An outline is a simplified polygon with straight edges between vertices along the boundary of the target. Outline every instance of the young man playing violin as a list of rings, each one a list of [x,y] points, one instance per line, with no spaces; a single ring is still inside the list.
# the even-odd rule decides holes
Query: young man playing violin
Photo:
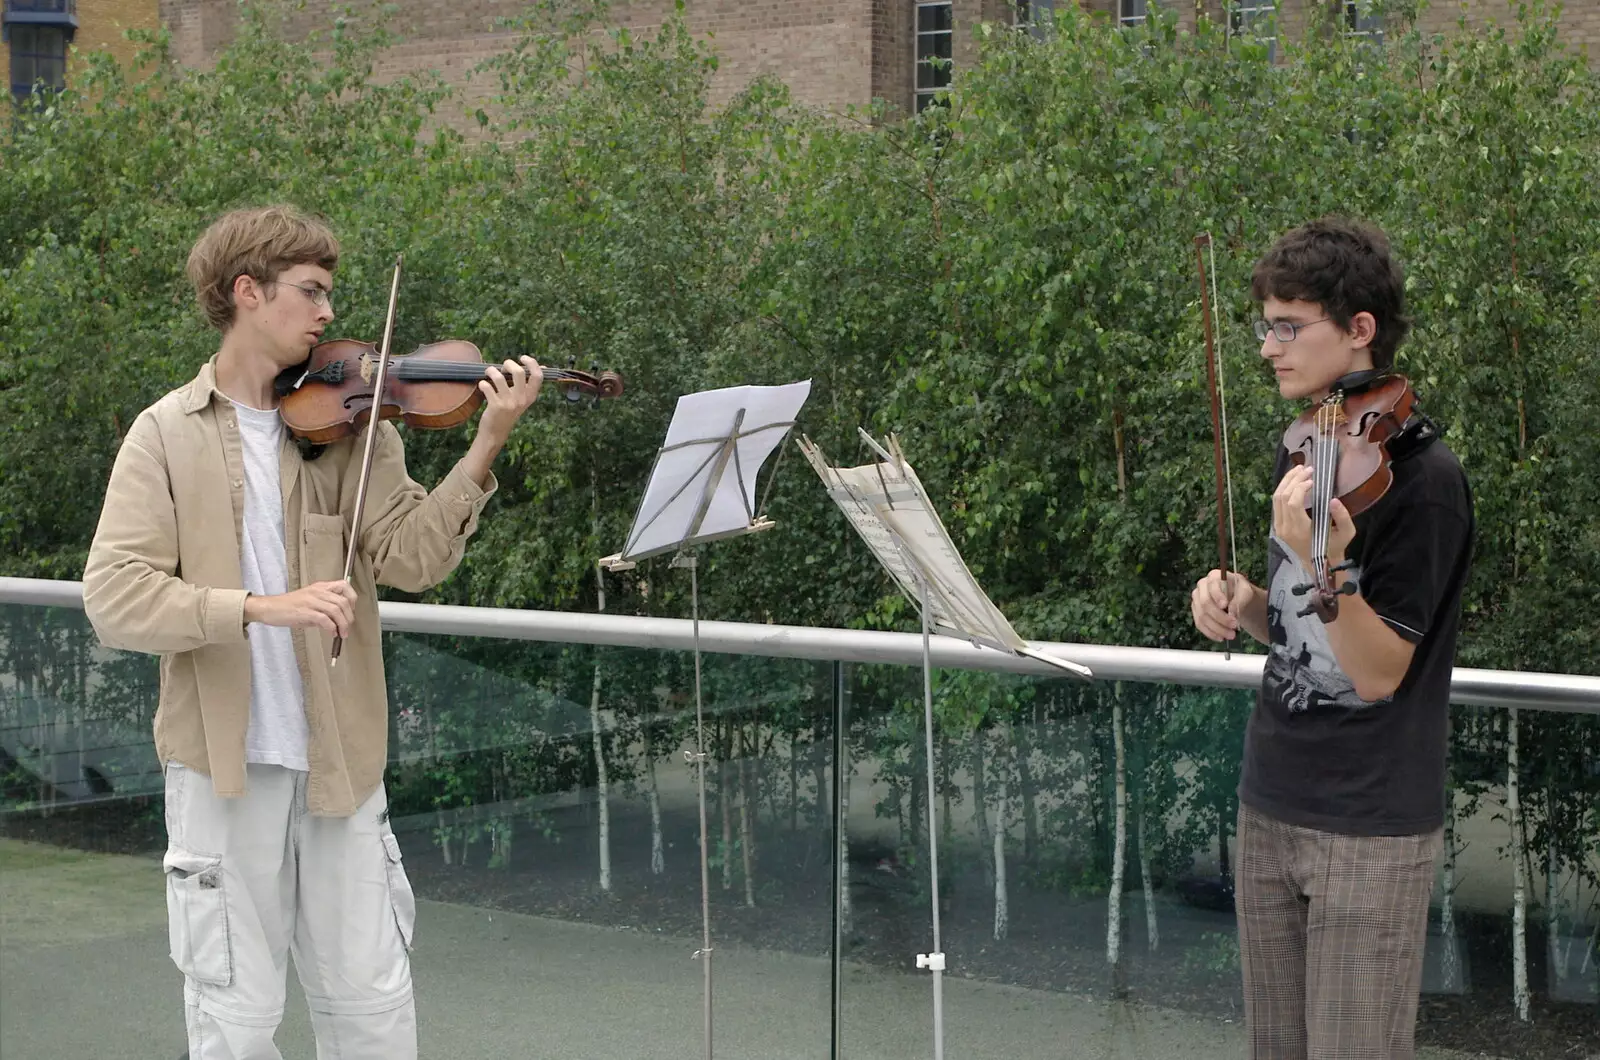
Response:
[[[466,454],[431,493],[408,477],[400,434],[389,420],[379,425],[352,575],[344,581],[345,552],[365,450],[364,434],[330,444],[313,459],[305,458],[279,421],[274,383],[280,372],[303,362],[334,316],[331,298],[339,245],[327,227],[290,207],[232,211],[216,221],[195,244],[186,266],[203,312],[222,335],[220,347],[192,380],[143,411],[130,428],[116,459],[83,579],[87,617],[107,646],[161,655],[161,693],[153,734],[165,770],[166,872],[171,957],[183,975],[188,1048],[191,1060],[279,1060],[273,1038],[284,1009],[287,959],[292,954],[322,1056],[359,1060],[415,1058],[417,1043],[409,957],[416,909],[388,817],[382,779],[387,757],[387,703],[377,606],[377,583],[420,592],[453,571],[496,483],[490,469],[515,424],[540,393],[542,373],[531,357],[486,370],[483,419]],[[329,665],[334,635],[344,638],[337,665]]]
[[[1261,1060],[1410,1060],[1413,1046],[1428,911],[1443,825],[1449,694],[1461,596],[1470,558],[1475,518],[1463,469],[1426,418],[1416,413],[1389,446],[1394,478],[1386,493],[1354,517],[1336,497],[1326,505],[1325,566],[1341,594],[1326,618],[1309,609],[1314,568],[1313,471],[1278,447],[1266,586],[1213,570],[1194,587],[1191,607],[1195,626],[1212,640],[1229,640],[1241,629],[1269,648],[1263,684],[1247,728],[1239,791],[1235,888],[1250,1057]],[[1333,392],[1353,393],[1388,376],[1407,330],[1401,272],[1381,231],[1365,224],[1327,218],[1288,232],[1255,265],[1251,289],[1264,314],[1256,329],[1284,399],[1320,403]]]

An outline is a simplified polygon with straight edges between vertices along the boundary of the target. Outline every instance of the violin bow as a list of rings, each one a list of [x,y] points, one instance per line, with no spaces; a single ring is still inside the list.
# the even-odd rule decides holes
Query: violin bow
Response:
[[[1230,570],[1237,569],[1236,550],[1230,566],[1230,547],[1235,542],[1230,458],[1228,449],[1225,383],[1214,336],[1213,312],[1216,302],[1214,249],[1210,232],[1198,234],[1194,239],[1200,282],[1207,372],[1213,425],[1217,515],[1218,559],[1225,591],[1231,600]],[[1231,659],[1231,648],[1234,638],[1225,641],[1224,660]],[[1207,254],[1212,258],[1208,280]]]
[[[353,572],[354,561],[359,545],[366,495],[379,425],[396,310],[403,255],[397,255],[386,321],[375,380],[372,402],[369,410],[365,445],[349,541],[346,553],[343,578],[347,583]],[[341,651],[343,638],[336,633],[332,642],[330,665],[336,666]]]

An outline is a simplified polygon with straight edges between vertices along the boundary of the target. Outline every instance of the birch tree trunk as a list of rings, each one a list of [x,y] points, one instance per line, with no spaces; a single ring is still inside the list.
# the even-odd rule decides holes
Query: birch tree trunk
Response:
[[[839,912],[841,935],[848,932],[851,915],[850,876],[848,851],[850,775],[849,745],[847,741],[840,740],[839,760],[834,765],[841,775],[839,799],[839,825],[838,829],[840,888]],[[819,783],[818,796],[820,802],[824,788]]]
[[[599,885],[602,892],[608,894],[612,891],[610,845],[609,788],[607,765],[604,749],[602,724],[600,710],[600,697],[602,682],[602,654],[596,647],[592,685],[590,715],[593,750],[597,770],[599,847]],[[595,567],[597,586],[597,612],[603,613],[605,608],[605,592],[602,567],[597,563]]]
[[[1009,728],[1007,724],[996,726],[997,753],[994,757],[1000,765],[997,775],[998,789],[993,836],[993,859],[995,875],[994,895],[995,899],[994,928],[993,938],[998,942],[1007,936],[1009,918],[1006,852],[1005,843],[1009,794],[1009,771],[1006,754]]]
[[[436,819],[435,836],[441,851],[442,862],[446,867],[454,865],[451,836],[442,807],[436,807]],[[437,730],[431,710],[425,715],[427,752],[429,761],[436,761],[438,752],[437,743]]]
[[[1514,868],[1513,921],[1513,997],[1517,1019],[1526,1022],[1531,1020],[1531,999],[1528,981],[1526,938],[1527,867],[1525,861],[1525,840],[1519,793],[1519,709],[1511,706],[1508,710],[1507,805],[1512,841],[1511,856]]]
[[[644,748],[648,785],[647,795],[651,821],[651,870],[653,875],[660,875],[664,873],[664,847],[662,831],[660,801],[656,770],[655,755],[651,733],[654,723],[647,723],[644,728]]]
[[[819,827],[828,828],[830,823],[831,800],[828,794],[827,759],[827,747],[823,738],[819,737],[813,740],[812,760],[814,776],[815,798],[815,819]]]
[[[926,782],[918,782],[928,764],[919,765],[919,761],[925,757],[921,744],[916,744],[909,758],[912,767],[906,780],[909,822],[909,846],[915,850],[923,850],[923,841],[932,842],[935,837],[927,831],[928,815],[933,808],[923,806],[927,801],[927,791]]]
[[[1122,897],[1126,836],[1126,805],[1127,799],[1122,698],[1122,684],[1117,682],[1113,695],[1112,721],[1115,752],[1115,822],[1112,873],[1108,904],[1107,961],[1114,968],[1119,968],[1122,956],[1120,946],[1122,911]]]
[[[756,905],[753,887],[753,860],[755,855],[751,805],[752,799],[748,748],[744,748],[737,763],[740,794],[740,842],[743,860],[745,903],[748,908]]]
[[[973,779],[974,797],[973,802],[975,823],[981,847],[993,850],[993,837],[989,825],[987,802],[987,790],[984,739],[982,728],[975,728],[972,737],[974,758]],[[996,879],[995,868],[992,856],[988,860],[989,882],[993,883]]]
[[[1548,989],[1553,994],[1557,986],[1567,978],[1566,954],[1560,944],[1560,920],[1557,907],[1557,880],[1559,864],[1556,842],[1555,802],[1556,796],[1553,785],[1547,781],[1546,790],[1547,840],[1546,849],[1544,905],[1546,918]]]
[[[1147,803],[1145,794],[1142,789],[1138,803],[1137,840],[1139,851],[1140,868],[1146,917],[1148,950],[1153,953],[1159,950],[1159,932],[1152,877],[1152,861],[1147,836]]]
[[[1446,993],[1461,990],[1461,973],[1456,925],[1453,906],[1453,897],[1456,886],[1455,875],[1457,860],[1456,819],[1453,789],[1447,789],[1444,832],[1444,860],[1442,877],[1441,930],[1443,941],[1442,987]]]
[[[789,830],[792,834],[798,831],[798,769],[796,743],[797,733],[791,733],[788,743],[789,799]]]
[[[951,770],[948,735],[941,731],[939,735],[939,770],[940,788],[943,805],[943,814],[941,820],[941,842],[948,847],[953,843],[953,823],[951,809]]]
[[[448,827],[443,809],[439,807],[436,811],[436,837],[441,851],[442,863],[446,866],[454,866],[451,832]]]
[[[489,864],[490,868],[510,868],[514,821],[508,814],[501,814],[492,819],[489,824],[491,846]],[[503,801],[507,792],[506,778],[505,752],[501,750],[491,771],[492,799],[497,805]]]
[[[725,747],[726,752],[718,763],[718,792],[721,816],[722,834],[722,889],[731,891],[732,883],[733,843],[731,817],[732,794],[728,780],[727,759],[732,747]]]
[[[1038,832],[1037,785],[1032,766],[1032,742],[1025,726],[1020,736],[1013,725],[1013,741],[1017,751],[1017,766],[1022,806],[1022,817],[1024,828],[1024,840],[1023,857],[1025,863],[1032,863],[1038,856],[1039,836]]]

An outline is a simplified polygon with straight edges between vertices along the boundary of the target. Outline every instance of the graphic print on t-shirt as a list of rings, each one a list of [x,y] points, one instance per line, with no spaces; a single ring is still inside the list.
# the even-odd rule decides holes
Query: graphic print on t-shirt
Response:
[[[1310,603],[1310,594],[1294,595],[1293,589],[1312,580],[1310,574],[1302,567],[1291,550],[1275,533],[1269,541],[1269,568],[1273,573],[1268,590],[1267,617],[1270,643],[1263,690],[1266,701],[1293,715],[1319,707],[1368,708],[1378,704],[1362,699],[1335,659],[1324,623],[1315,614],[1299,615]],[[1347,575],[1359,578],[1360,570],[1351,570]]]

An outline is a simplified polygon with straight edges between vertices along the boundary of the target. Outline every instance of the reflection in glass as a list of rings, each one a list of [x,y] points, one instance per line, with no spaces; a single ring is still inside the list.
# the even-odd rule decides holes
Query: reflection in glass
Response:
[[[690,653],[389,633],[391,819],[421,906],[415,963],[424,1049],[457,1057],[518,1055],[530,1040],[579,1039],[596,1054],[672,1058],[694,1051],[700,1031],[698,810],[692,766],[693,673]],[[1072,681],[947,670],[936,673],[934,762],[949,1055],[1058,1056],[1062,1037],[1088,1038],[1108,1056],[1150,1056],[1173,1026],[1183,1057],[1239,1055],[1239,972],[1230,886],[1239,756],[1252,692],[1165,684]],[[928,803],[920,669],[709,654],[703,657],[710,767],[707,776],[719,1055],[827,1056],[835,1028],[844,1054],[917,1059],[932,1054],[929,976],[914,960],[931,949]],[[80,612],[6,604],[0,615],[0,1056],[177,1056],[182,1047],[178,978],[169,960],[160,858],[166,844],[159,767],[150,744],[158,661],[100,648]],[[1430,916],[1418,1037],[1422,1044],[1540,1058],[1541,1041],[1600,1049],[1600,716],[1458,707],[1453,714],[1448,831]],[[310,1033],[294,986],[279,1047],[307,1050]],[[1514,961],[1516,862],[1522,863],[1523,962]],[[1518,1030],[1512,996],[1525,981],[1535,1037]]]

